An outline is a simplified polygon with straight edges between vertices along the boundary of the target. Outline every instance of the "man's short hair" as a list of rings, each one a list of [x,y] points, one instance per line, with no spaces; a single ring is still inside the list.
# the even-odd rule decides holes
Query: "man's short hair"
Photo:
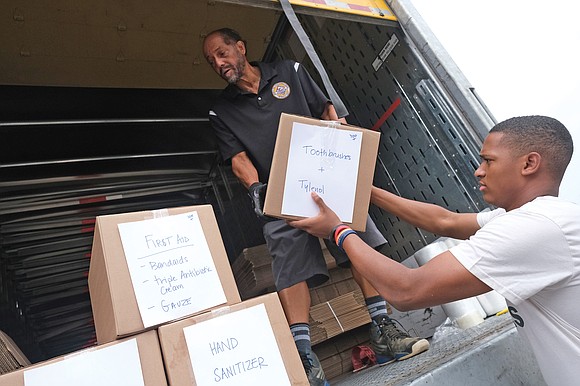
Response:
[[[210,36],[216,34],[220,35],[225,43],[228,45],[233,45],[239,41],[243,42],[247,50],[247,43],[236,30],[226,27],[224,28],[217,29],[209,33],[207,36]]]
[[[535,115],[533,116],[525,116],[510,118],[495,125],[490,131],[490,133],[500,133],[504,134],[503,141],[519,156],[532,152],[537,152],[546,160],[549,168],[559,180],[562,178],[567,167],[572,157],[573,151],[573,140],[567,128],[560,122],[556,119],[544,116]]]

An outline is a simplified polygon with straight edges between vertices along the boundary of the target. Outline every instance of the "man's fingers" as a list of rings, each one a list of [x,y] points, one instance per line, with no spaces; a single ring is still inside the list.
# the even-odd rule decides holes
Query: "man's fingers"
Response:
[[[313,199],[318,206],[321,212],[327,208],[327,207],[323,199],[317,193],[313,192],[311,192],[311,195]]]

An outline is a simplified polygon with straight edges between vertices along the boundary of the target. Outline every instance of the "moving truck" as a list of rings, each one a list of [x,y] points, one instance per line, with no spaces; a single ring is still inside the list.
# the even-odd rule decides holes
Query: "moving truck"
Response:
[[[228,164],[221,162],[207,116],[210,106],[225,84],[205,62],[201,47],[204,36],[215,28],[234,27],[247,41],[249,59],[270,61],[287,58],[302,62],[321,86],[324,71],[348,112],[348,123],[382,132],[373,184],[407,197],[439,204],[451,210],[477,212],[486,209],[473,174],[479,163],[478,148],[495,119],[408,0],[289,1],[325,71],[318,70],[277,0],[66,1],[56,0],[46,3],[6,0],[0,6],[5,21],[0,24],[0,246],[0,328],[9,333],[33,363],[95,344],[87,278],[95,215],[212,203],[229,258],[232,262],[244,249],[264,242],[244,191],[234,177]],[[370,214],[390,243],[384,253],[401,262],[437,238],[371,206]]]

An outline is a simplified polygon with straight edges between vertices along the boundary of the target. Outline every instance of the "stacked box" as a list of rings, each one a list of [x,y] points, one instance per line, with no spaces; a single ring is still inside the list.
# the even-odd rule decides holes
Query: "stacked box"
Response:
[[[310,312],[310,322],[311,340],[312,344],[317,344],[335,336],[367,324],[371,322],[366,306],[363,294],[359,288],[358,290],[341,295],[329,301],[311,307]]]
[[[362,326],[354,329],[345,334],[342,334],[327,340],[316,345],[313,349],[316,353],[319,359],[327,377],[330,380],[346,373],[353,371],[352,359],[351,358],[353,348],[360,345],[369,345],[369,330],[368,326]]]
[[[97,217],[88,279],[98,346],[54,359],[10,373],[0,379],[0,385],[41,385],[45,383],[63,385],[142,384],[154,386],[167,384],[156,327],[163,324],[221,307],[241,302],[211,205],[203,205],[103,216]],[[82,369],[86,373],[75,375],[76,369]]]
[[[316,344],[341,333],[366,324],[370,322],[363,295],[353,277],[351,270],[337,267],[334,259],[322,241],[321,246],[329,271],[330,278],[327,282],[310,290],[311,302],[310,319],[312,344]],[[245,249],[233,264],[234,275],[243,299],[248,299],[263,291],[275,292],[271,267],[272,259],[265,244],[259,246]]]
[[[0,386],[43,386],[47,385],[72,386],[82,385],[87,386],[97,386],[111,384],[127,384],[151,386],[162,386],[167,385],[159,343],[156,331],[149,331],[128,338],[82,350],[68,355],[55,358],[20,369],[0,376]]]
[[[353,277],[350,269],[336,267],[329,270],[330,278],[327,282],[317,287],[310,290],[312,304],[310,312],[311,338],[313,344],[318,344],[341,333],[345,332],[370,323],[370,317],[367,310],[363,294]],[[391,309],[387,305],[389,313]]]
[[[140,332],[177,319],[203,312],[228,304],[235,304],[241,302],[212,207],[208,205],[195,206],[103,216],[97,217],[88,282],[98,342],[100,344]]]
[[[244,300],[269,292],[275,291],[275,288],[271,265],[273,260],[265,243],[254,247],[245,248],[232,264],[233,273],[242,299]],[[336,267],[336,262],[322,241],[321,243],[323,254],[329,269]]]
[[[225,307],[160,326],[158,330],[168,379],[170,386],[187,386],[222,382],[222,384],[243,385],[309,385],[277,294],[273,293],[251,299],[238,304]]]
[[[265,291],[271,291],[274,287],[274,281],[271,269],[272,258],[265,244],[253,247],[245,248],[232,264],[232,268],[237,285],[239,291],[242,299],[247,299],[258,295]]]
[[[358,290],[359,287],[352,275],[352,271],[349,269],[339,268],[329,269],[329,280],[321,285],[311,289],[310,292],[313,306],[330,301],[340,296]]]
[[[30,365],[30,362],[11,338],[6,334],[0,330],[0,374],[4,374]]]

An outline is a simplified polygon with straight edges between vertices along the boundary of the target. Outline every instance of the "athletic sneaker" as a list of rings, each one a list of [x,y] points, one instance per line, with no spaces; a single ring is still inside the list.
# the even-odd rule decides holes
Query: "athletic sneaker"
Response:
[[[404,360],[423,352],[429,349],[429,343],[426,339],[415,337],[411,337],[406,333],[399,330],[392,320],[388,318],[382,318],[378,324],[373,320],[370,330],[371,342],[371,346],[375,353],[378,365],[383,365],[397,361]]]
[[[309,381],[310,386],[330,386],[326,379],[325,375],[318,358],[314,352],[310,350],[309,352],[303,352],[299,351],[300,356]]]

